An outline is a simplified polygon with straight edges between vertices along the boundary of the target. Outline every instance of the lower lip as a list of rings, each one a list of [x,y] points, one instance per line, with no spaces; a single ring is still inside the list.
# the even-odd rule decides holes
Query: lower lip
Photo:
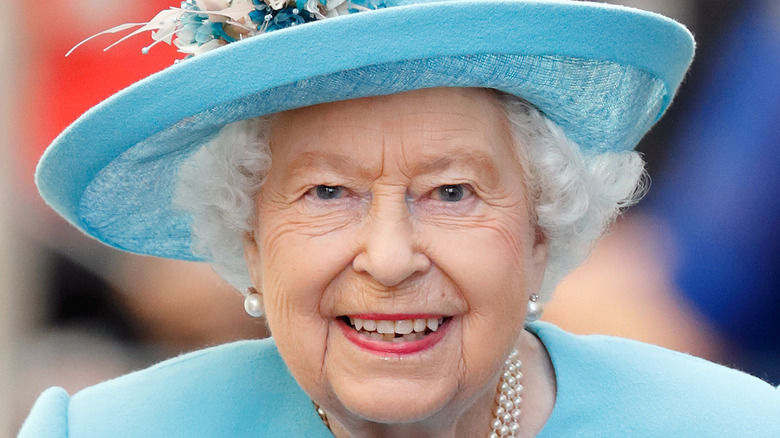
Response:
[[[450,326],[451,318],[433,332],[428,334],[421,339],[413,341],[402,341],[398,342],[382,341],[370,338],[358,332],[341,319],[337,319],[337,323],[347,339],[360,348],[369,352],[382,355],[408,355],[420,352],[431,348],[437,344],[443,338]]]

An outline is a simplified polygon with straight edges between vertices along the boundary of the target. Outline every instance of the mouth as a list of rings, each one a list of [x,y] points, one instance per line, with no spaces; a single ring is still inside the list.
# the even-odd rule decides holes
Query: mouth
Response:
[[[449,321],[452,317],[437,317],[421,318],[399,319],[369,319],[352,316],[341,316],[340,320],[353,329],[359,334],[368,338],[379,341],[390,342],[405,342],[418,341],[438,330]]]

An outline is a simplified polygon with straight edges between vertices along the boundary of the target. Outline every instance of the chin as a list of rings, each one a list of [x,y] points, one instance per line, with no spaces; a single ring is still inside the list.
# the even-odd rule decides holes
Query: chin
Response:
[[[455,386],[448,390],[444,388],[435,389],[435,384],[426,384],[422,382],[391,382],[373,383],[367,387],[363,385],[346,390],[338,391],[336,395],[340,403],[349,414],[365,421],[388,424],[405,424],[419,422],[435,416],[453,403],[457,391]]]

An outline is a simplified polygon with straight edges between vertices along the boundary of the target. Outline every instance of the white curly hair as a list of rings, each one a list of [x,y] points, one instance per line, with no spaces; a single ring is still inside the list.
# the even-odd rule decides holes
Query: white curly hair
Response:
[[[646,191],[647,180],[641,155],[634,151],[622,151],[591,153],[583,150],[566,136],[562,129],[529,103],[515,96],[498,93],[513,131],[513,138],[520,161],[528,166],[526,178],[537,223],[548,245],[548,263],[539,295],[540,302],[549,301],[556,286],[562,278],[585,260],[594,245],[622,210],[639,200]],[[193,253],[209,261],[213,269],[242,293],[252,284],[243,255],[243,238],[256,224],[254,200],[271,165],[269,141],[273,115],[233,123],[226,126],[182,166],[174,202],[176,206],[192,215]]]

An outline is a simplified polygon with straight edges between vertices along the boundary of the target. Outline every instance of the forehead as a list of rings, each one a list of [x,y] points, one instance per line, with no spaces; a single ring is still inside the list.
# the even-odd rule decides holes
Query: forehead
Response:
[[[272,126],[271,147],[274,165],[297,168],[320,166],[336,167],[350,163],[368,170],[379,163],[393,162],[417,168],[439,168],[458,163],[479,166],[515,163],[512,139],[505,111],[498,99],[491,91],[479,89],[438,88],[324,104],[279,113]]]

